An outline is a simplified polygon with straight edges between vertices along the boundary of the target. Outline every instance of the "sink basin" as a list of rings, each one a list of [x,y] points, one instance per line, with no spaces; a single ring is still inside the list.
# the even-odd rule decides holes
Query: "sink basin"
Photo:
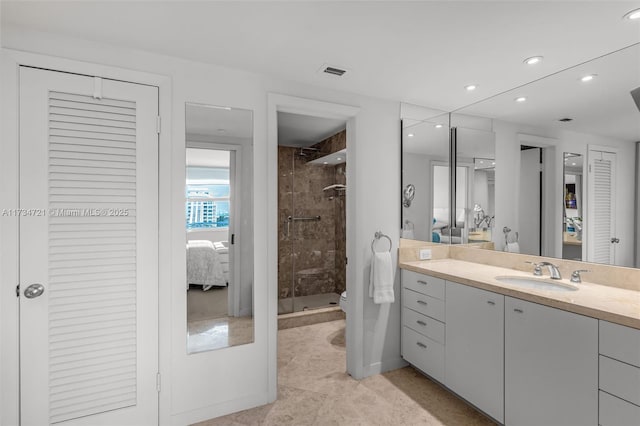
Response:
[[[574,291],[578,290],[578,287],[565,283],[559,281],[542,278],[532,278],[520,276],[499,276],[494,278],[500,282],[516,286],[541,290],[564,291]]]

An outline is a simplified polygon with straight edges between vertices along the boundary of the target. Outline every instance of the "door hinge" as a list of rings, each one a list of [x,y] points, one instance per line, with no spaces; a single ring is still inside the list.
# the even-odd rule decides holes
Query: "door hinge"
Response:
[[[20,295],[20,287],[19,283],[16,287],[16,297],[19,297]]]
[[[159,116],[157,116],[157,129],[156,127],[157,134],[160,134],[161,132],[161,117]]]
[[[348,263],[348,257],[345,257],[345,265],[349,264]]]
[[[231,237],[231,244],[234,245],[235,243],[235,234],[232,234]]]
[[[157,392],[160,392],[161,390],[161,376],[159,372],[158,371],[156,378],[156,386]]]

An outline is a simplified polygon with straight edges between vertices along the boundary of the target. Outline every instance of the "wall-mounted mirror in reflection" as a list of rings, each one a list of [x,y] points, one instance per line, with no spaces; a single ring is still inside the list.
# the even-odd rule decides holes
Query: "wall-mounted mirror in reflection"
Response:
[[[582,242],[583,224],[582,220],[583,180],[583,156],[579,154],[564,152],[563,173],[564,178],[563,185],[563,234],[562,259],[582,260],[583,256],[582,249]]]
[[[187,319],[187,353],[194,353],[254,342],[253,310],[253,267],[252,248],[253,244],[252,219],[252,153],[253,133],[252,112],[248,110],[197,104],[186,104],[186,168],[185,191],[186,263]]]
[[[638,161],[636,155],[636,143],[640,141],[640,112],[630,92],[640,86],[640,44],[636,44],[456,111],[471,116],[491,118],[496,138],[495,200],[495,229],[511,228],[510,238],[518,243],[514,247],[517,252],[632,267],[640,265],[636,253],[638,217],[635,208]],[[506,245],[506,236],[494,239],[497,249],[503,249]]]

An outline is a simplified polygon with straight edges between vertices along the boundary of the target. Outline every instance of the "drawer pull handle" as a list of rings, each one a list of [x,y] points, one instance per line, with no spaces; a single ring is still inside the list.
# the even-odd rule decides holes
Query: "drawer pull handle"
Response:
[[[415,343],[418,344],[416,345],[422,348],[425,349],[428,347],[426,345],[420,342]]]
[[[490,300],[486,302],[490,305],[495,305],[495,302],[491,300]]]
[[[421,280],[417,280],[417,283],[425,285],[429,284],[425,281]]]
[[[523,312],[523,310],[518,308],[514,308],[514,312],[522,314]]]
[[[427,303],[428,302],[421,300],[417,300],[417,303],[423,305],[425,305],[426,307]]]
[[[422,326],[426,326],[427,324],[427,323],[421,320],[417,320],[416,323]]]

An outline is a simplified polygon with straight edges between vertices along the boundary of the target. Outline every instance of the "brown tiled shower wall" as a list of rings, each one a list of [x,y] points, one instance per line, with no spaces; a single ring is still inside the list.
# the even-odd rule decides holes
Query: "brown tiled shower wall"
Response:
[[[278,146],[278,211],[279,215],[278,276],[279,298],[327,293],[340,293],[346,290],[346,228],[345,191],[322,190],[332,184],[346,184],[346,163],[330,166],[307,164],[310,160],[346,148],[346,132],[343,131],[313,146],[319,149],[318,153],[304,157],[299,155],[301,149]],[[321,216],[320,221],[302,221],[292,222],[287,230],[287,216],[302,217]],[[295,294],[292,294],[292,278],[295,288]]]

